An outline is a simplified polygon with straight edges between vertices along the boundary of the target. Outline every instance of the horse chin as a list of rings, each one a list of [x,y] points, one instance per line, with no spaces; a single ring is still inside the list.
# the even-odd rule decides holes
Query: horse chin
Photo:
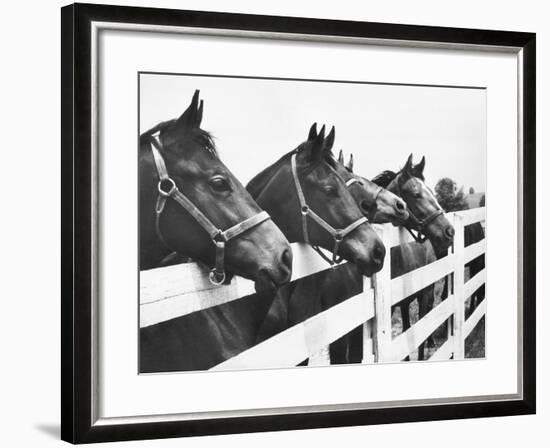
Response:
[[[267,273],[268,272],[260,271],[254,280],[254,284],[256,292],[264,291],[270,289],[275,289],[279,287],[273,280]]]
[[[363,276],[370,277],[380,271],[383,267],[384,261],[380,264],[376,264],[376,265],[372,263],[359,261],[356,261],[355,264],[357,265],[358,269]]]
[[[431,240],[434,251],[437,257],[440,258],[447,255],[449,247],[451,246],[452,242],[444,238],[439,238],[437,239],[433,239]]]

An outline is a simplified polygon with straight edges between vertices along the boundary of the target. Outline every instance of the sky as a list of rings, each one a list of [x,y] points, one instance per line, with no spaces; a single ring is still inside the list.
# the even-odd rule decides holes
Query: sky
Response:
[[[159,74],[140,74],[140,134],[162,121],[178,117],[188,106],[195,89],[199,89],[204,103],[204,113],[201,127],[214,135],[221,159],[244,185],[255,175],[305,140],[312,123],[317,122],[319,130],[323,124],[336,129],[336,138],[333,152],[337,155],[342,148],[347,159],[350,153],[354,154],[356,173],[370,179],[385,169],[397,170],[404,164],[409,154],[413,153],[415,162],[426,156],[425,174],[427,183],[433,187],[439,178],[450,177],[467,191],[472,186],[477,192],[485,191],[486,177],[486,90],[480,89],[310,81],[230,78]]]

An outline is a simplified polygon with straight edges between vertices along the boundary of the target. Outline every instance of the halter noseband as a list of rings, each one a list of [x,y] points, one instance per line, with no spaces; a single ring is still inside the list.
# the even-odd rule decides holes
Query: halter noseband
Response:
[[[332,252],[332,258],[328,258],[317,246],[311,246],[327,261],[332,265],[342,262],[342,257],[338,258],[338,252],[340,244],[346,236],[362,224],[368,222],[367,218],[364,216],[358,219],[343,229],[336,229],[314,212],[307,204],[298,176],[296,162],[296,152],[291,156],[291,168],[294,181],[296,188],[299,201],[302,220],[302,230],[305,243],[310,244],[308,229],[308,224],[307,220],[308,216],[317,223],[330,234],[334,241],[334,246]],[[356,179],[351,179],[346,182],[346,186],[353,184]]]
[[[156,216],[155,221],[155,225],[157,236],[168,249],[172,250],[163,237],[160,228],[160,219],[166,203],[167,199],[171,198],[187,211],[206,232],[215,245],[215,266],[210,270],[209,277],[210,282],[215,285],[221,285],[226,280],[226,274],[224,269],[225,245],[228,241],[255,227],[270,218],[269,214],[263,211],[223,231],[214,225],[207,216],[202,213],[185,195],[180,192],[172,178],[168,174],[164,160],[161,153],[162,146],[157,134],[153,134],[151,147],[159,179],[158,186],[158,195],[155,210]]]

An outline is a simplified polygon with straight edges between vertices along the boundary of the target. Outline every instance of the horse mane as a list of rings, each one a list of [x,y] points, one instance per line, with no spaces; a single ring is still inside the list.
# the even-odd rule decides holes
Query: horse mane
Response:
[[[253,198],[256,198],[257,196],[271,180],[280,167],[290,159],[293,154],[298,153],[305,149],[305,145],[309,142],[305,141],[293,150],[287,153],[274,163],[263,170],[251,179],[246,186],[247,191],[251,194]],[[329,153],[324,159],[324,161],[334,168],[336,162],[332,153]],[[306,173],[309,172],[316,168],[317,164],[312,164],[302,172]]]
[[[297,151],[298,147],[296,149],[284,155],[278,160],[274,163],[263,170],[251,179],[246,186],[246,190],[250,193],[253,198],[256,198],[259,193],[260,193],[273,177],[278,170],[279,170],[280,166],[287,162],[293,153]]]
[[[196,128],[185,134],[185,138],[192,140],[209,153],[219,158],[219,154],[215,144],[214,137],[208,132],[200,128]],[[154,133],[160,132],[161,135],[177,121],[176,119],[166,121],[162,122],[140,135],[140,146],[147,143],[151,143]]]
[[[399,172],[394,172],[390,170],[386,170],[376,176],[371,181],[385,189],[397,176],[403,172],[402,168]],[[410,175],[424,181],[425,181],[425,177],[421,174],[422,175],[418,175],[414,172]]]
[[[371,180],[374,182],[374,183],[384,188],[385,188],[396,178],[399,173],[394,172],[389,170],[386,170],[379,174]]]

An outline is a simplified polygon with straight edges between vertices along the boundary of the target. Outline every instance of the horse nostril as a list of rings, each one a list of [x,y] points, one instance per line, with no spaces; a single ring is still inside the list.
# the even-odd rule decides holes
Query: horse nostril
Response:
[[[455,232],[453,227],[451,226],[449,226],[445,228],[445,235],[450,239],[452,239],[454,236]]]
[[[281,261],[284,266],[289,270],[287,271],[291,271],[292,267],[292,253],[290,249],[285,249],[282,254],[281,257]]]
[[[396,200],[395,206],[398,211],[404,211],[405,209],[405,204],[400,200]]]
[[[363,213],[364,214],[366,214],[370,212],[371,211],[371,207],[366,200],[362,200],[364,201],[361,201],[360,206]]]
[[[385,247],[381,244],[377,244],[374,249],[372,253],[372,256],[373,260],[376,264],[380,264],[383,262],[385,255]]]

